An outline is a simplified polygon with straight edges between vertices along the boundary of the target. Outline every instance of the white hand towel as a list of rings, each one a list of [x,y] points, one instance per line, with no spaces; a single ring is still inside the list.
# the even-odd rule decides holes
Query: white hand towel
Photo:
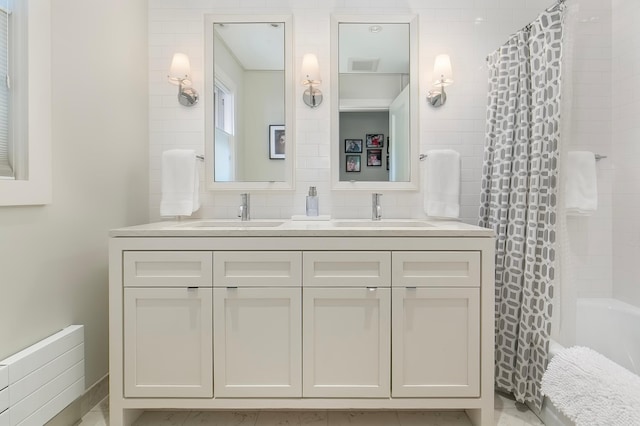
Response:
[[[589,215],[596,211],[597,207],[597,187],[596,162],[594,153],[586,151],[570,151],[567,156],[567,160],[565,164],[565,198],[567,215]]]
[[[162,152],[162,197],[160,207],[160,216],[188,216],[199,209],[199,178],[196,161],[196,154],[194,150],[175,149]]]
[[[431,217],[450,218],[458,218],[460,207],[459,201],[460,187],[460,157],[459,153],[453,150],[432,150],[427,152],[426,163],[424,208],[427,215]]]

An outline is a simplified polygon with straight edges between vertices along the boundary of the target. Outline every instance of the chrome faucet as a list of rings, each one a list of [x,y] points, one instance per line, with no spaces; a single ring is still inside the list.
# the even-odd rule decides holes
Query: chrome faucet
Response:
[[[372,220],[374,221],[381,220],[382,218],[382,211],[380,203],[380,197],[383,195],[380,193],[373,193],[372,196]]]
[[[248,193],[242,193],[241,196],[241,204],[239,208],[239,212],[238,217],[240,217],[242,222],[243,221],[249,221],[250,219],[250,194]]]

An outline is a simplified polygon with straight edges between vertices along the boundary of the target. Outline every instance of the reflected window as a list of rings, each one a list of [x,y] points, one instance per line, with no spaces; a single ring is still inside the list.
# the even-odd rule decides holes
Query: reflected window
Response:
[[[227,88],[224,84],[217,80],[216,82],[214,95],[215,103],[215,124],[216,128],[224,131],[229,134],[234,134],[233,126],[234,121],[233,112],[234,95],[231,90]]]
[[[215,181],[228,182],[235,180],[234,171],[235,158],[234,135],[234,92],[220,81],[216,80],[214,91],[215,137],[216,142],[215,147]]]

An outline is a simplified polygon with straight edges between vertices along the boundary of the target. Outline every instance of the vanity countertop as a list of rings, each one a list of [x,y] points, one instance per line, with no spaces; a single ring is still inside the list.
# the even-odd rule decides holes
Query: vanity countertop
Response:
[[[494,237],[492,229],[483,228],[456,221],[444,221],[416,219],[384,219],[380,221],[374,221],[363,219],[337,219],[326,221],[315,221],[275,219],[271,220],[257,219],[245,222],[237,220],[211,219],[200,219],[196,220],[166,221],[114,229],[109,232],[109,237],[302,237],[432,237]]]

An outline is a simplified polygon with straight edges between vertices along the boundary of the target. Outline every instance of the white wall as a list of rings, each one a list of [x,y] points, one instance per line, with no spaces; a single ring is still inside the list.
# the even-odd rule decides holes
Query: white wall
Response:
[[[571,78],[566,82],[571,84],[573,89],[569,114],[570,136],[564,140],[569,143],[569,150],[584,150],[608,156],[597,163],[598,210],[590,217],[569,217],[567,221],[571,254],[569,261],[572,272],[571,280],[576,286],[573,292],[577,297],[611,297],[613,292],[613,263],[612,259],[613,241],[612,233],[613,219],[613,209],[612,194],[614,165],[612,139],[612,82],[611,78],[613,45],[612,36],[611,0],[567,0],[570,6],[569,27],[573,49],[567,52],[571,61]]]
[[[305,1],[277,0],[267,2],[258,0],[202,0],[185,4],[179,0],[149,0],[149,23],[151,92],[150,217],[157,220],[160,195],[160,155],[163,149],[182,146],[204,151],[204,108],[202,104],[189,110],[181,109],[173,99],[173,88],[166,83],[165,75],[171,55],[175,50],[186,50],[191,55],[195,87],[203,87],[202,17],[203,13],[291,13],[294,17],[294,39],[296,76],[304,53],[311,52],[318,54],[323,80],[324,103],[313,111],[302,104],[302,85],[296,85],[296,192],[252,194],[252,216],[260,218],[284,218],[304,212],[304,196],[309,185],[318,187],[321,213],[341,217],[367,217],[370,213],[370,194],[363,192],[330,191],[330,144],[339,142],[330,140],[330,15],[335,14],[414,14],[419,16],[420,116],[420,150],[451,148],[460,152],[462,157],[461,217],[465,222],[477,223],[484,142],[487,80],[486,55],[506,41],[509,36],[534,19],[544,9],[552,4],[554,0],[309,0]],[[609,296],[613,293],[612,276],[612,192],[613,170],[612,152],[611,81],[612,38],[611,0],[567,0],[567,4],[577,9],[573,33],[573,69],[569,77],[573,84],[571,133],[564,138],[572,147],[611,156],[598,164],[600,207],[595,216],[570,220],[571,260],[576,276],[577,287],[574,292],[581,296]],[[448,102],[443,108],[431,109],[424,99],[432,77],[433,59],[442,51],[451,54],[455,83],[448,88]],[[382,200],[385,217],[422,217],[422,195],[417,192],[386,192]],[[202,217],[235,217],[239,200],[237,193],[212,193],[202,190],[203,208],[195,215]],[[640,237],[635,245],[640,251]]]
[[[20,207],[0,207],[0,359],[16,352],[70,324],[85,324],[86,382],[88,387],[108,372],[107,254],[108,229],[147,221],[148,198],[148,156],[146,2],[119,0],[104,2],[76,0],[57,0],[52,8],[53,186],[53,203],[46,206]]]
[[[613,234],[614,244],[613,249],[614,283],[613,290],[615,297],[640,307],[640,277],[637,266],[640,256],[640,169],[640,39],[637,28],[640,17],[640,3],[635,0],[613,0],[613,138],[614,142],[613,157],[615,164],[613,203],[614,209]]]
[[[269,148],[270,125],[281,125],[285,124],[284,71],[244,71],[244,78],[245,90],[241,121],[244,125],[244,138],[241,143],[244,148],[244,160],[243,164],[244,172],[242,176],[244,181],[283,181],[286,175],[285,164],[283,160],[269,158]],[[286,149],[286,132],[285,134],[285,151]]]
[[[160,158],[163,150],[178,147],[189,148],[204,152],[204,102],[188,110],[175,102],[175,87],[167,84],[166,75],[171,56],[176,51],[184,51],[190,55],[195,89],[203,91],[203,13],[251,13],[258,14],[291,13],[294,18],[295,75],[299,76],[302,55],[308,52],[317,53],[320,64],[325,98],[321,107],[311,110],[302,103],[303,86],[296,83],[296,192],[252,193],[252,216],[258,218],[285,218],[291,215],[304,213],[304,198],[309,185],[318,187],[321,213],[342,217],[367,217],[370,213],[370,194],[362,192],[332,192],[330,188],[330,62],[330,14],[414,14],[419,16],[420,103],[419,107],[421,152],[434,148],[454,148],[462,154],[462,219],[471,223],[477,223],[482,155],[484,140],[487,75],[485,56],[503,43],[509,35],[536,17],[553,0],[308,0],[224,0],[205,0],[186,2],[179,0],[149,0],[150,112],[150,215],[153,220],[159,219],[160,186]],[[425,99],[434,59],[439,52],[449,52],[453,61],[455,84],[448,89],[449,103],[442,109],[430,109]],[[422,217],[422,195],[416,192],[387,192],[382,200],[385,217]],[[195,216],[206,217],[235,217],[239,200],[238,194],[225,192],[212,193],[202,190],[203,207]]]

